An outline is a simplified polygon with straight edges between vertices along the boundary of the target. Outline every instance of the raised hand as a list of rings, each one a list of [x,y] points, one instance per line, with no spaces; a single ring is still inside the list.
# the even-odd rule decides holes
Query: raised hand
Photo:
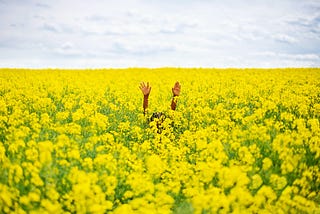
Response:
[[[149,86],[149,82],[147,82],[147,85],[145,82],[141,82],[139,87],[142,92],[144,96],[148,96],[150,94],[151,90],[151,86]]]
[[[174,87],[172,89],[173,96],[179,96],[180,95],[181,87],[180,83],[178,82],[177,81],[174,85]]]

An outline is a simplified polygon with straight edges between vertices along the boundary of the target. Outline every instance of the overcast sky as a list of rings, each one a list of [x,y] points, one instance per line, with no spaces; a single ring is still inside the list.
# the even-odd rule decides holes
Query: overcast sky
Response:
[[[163,67],[167,66],[182,67],[320,67],[320,0],[116,0],[112,1],[104,0],[0,0],[0,67],[22,67],[43,68],[50,67],[73,68],[122,67]]]

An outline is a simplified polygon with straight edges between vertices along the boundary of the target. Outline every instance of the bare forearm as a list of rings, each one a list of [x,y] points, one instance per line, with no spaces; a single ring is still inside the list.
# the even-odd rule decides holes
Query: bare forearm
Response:
[[[143,104],[144,114],[146,114],[146,111],[148,107],[148,99],[149,95],[144,95],[144,99]]]
[[[177,96],[173,96],[171,104],[171,110],[175,110],[176,109],[177,101]]]
[[[171,104],[171,109],[174,110],[176,109],[177,101],[177,99],[180,93],[181,88],[181,84],[180,86],[179,82],[178,83],[177,81],[172,89],[173,96]]]

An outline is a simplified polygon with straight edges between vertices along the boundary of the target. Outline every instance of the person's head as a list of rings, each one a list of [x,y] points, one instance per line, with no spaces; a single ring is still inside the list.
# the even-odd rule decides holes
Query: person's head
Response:
[[[166,115],[164,113],[160,112],[154,112],[150,118],[149,122],[154,122],[152,121],[156,122],[157,128],[158,128],[158,132],[161,132],[161,128],[162,129],[161,125],[164,121],[166,119]]]
[[[166,117],[164,113],[160,112],[154,112],[150,118],[150,122],[155,121],[162,123],[165,119]]]

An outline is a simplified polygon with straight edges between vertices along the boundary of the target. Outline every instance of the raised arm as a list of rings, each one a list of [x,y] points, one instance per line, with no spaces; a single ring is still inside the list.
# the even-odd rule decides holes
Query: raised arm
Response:
[[[151,91],[151,86],[149,86],[149,82],[147,82],[147,85],[145,82],[141,82],[139,87],[142,92],[144,96],[143,106],[144,112],[144,116],[146,113],[146,111],[148,107],[148,98]]]
[[[173,96],[171,104],[171,109],[174,110],[176,109],[177,102],[177,98],[180,94],[181,88],[181,86],[179,82],[176,82],[173,87],[172,90]]]

